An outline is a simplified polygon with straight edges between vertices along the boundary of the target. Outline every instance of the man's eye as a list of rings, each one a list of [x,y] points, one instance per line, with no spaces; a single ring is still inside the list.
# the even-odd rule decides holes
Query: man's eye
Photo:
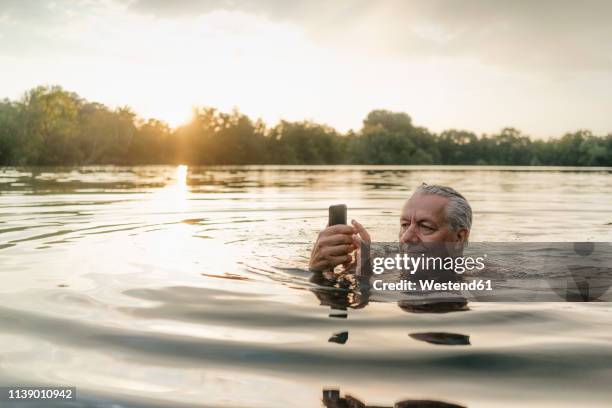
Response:
[[[408,223],[401,223],[401,227],[404,228],[410,227],[409,226],[410,224]]]
[[[423,228],[427,230],[432,231],[434,230],[434,228],[428,225],[423,225],[425,224],[421,225],[421,228]]]

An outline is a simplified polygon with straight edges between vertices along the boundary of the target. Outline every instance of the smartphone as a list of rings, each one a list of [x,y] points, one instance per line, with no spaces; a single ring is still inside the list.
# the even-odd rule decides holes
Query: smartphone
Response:
[[[341,224],[347,224],[347,206],[344,204],[340,204],[336,205],[329,206],[329,219],[328,224],[329,226]]]

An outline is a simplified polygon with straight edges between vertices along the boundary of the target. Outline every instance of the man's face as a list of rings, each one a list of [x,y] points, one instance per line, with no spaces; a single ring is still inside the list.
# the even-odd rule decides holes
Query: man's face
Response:
[[[446,213],[446,207],[449,202],[448,198],[433,194],[429,194],[415,193],[405,204],[402,210],[400,221],[400,226],[399,239],[401,244],[416,244],[434,242],[450,242],[463,241],[467,239],[468,230],[453,231],[447,220]]]

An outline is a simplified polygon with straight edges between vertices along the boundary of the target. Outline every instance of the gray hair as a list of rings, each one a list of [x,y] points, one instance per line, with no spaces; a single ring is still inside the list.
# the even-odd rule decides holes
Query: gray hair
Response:
[[[472,209],[465,197],[451,187],[436,185],[428,185],[424,183],[415,189],[415,193],[432,194],[448,198],[449,202],[446,208],[446,213],[447,219],[454,231],[457,231],[464,228],[470,231],[472,222]]]

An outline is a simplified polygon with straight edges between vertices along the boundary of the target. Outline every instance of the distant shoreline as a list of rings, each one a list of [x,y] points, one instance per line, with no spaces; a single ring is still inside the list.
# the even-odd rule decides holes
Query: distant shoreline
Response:
[[[308,170],[319,171],[330,171],[349,170],[362,171],[373,170],[396,171],[478,171],[513,172],[517,171],[540,172],[612,172],[612,166],[535,166],[513,165],[397,165],[390,164],[372,165],[348,164],[305,164],[301,165],[289,164],[234,164],[230,165],[186,165],[190,168],[218,170],[271,170],[304,171]],[[73,170],[80,169],[89,169],[93,170],[97,168],[104,169],[112,168],[125,169],[131,169],[143,167],[174,167],[185,164],[170,163],[161,164],[102,164],[72,165],[34,165],[12,166],[0,166],[0,171],[5,171],[11,169],[25,171],[50,169],[48,170],[69,169]]]
[[[97,164],[138,165],[168,163],[195,165],[467,165],[506,166],[612,166],[612,133],[598,136],[587,130],[578,130],[550,140],[535,140],[514,128],[508,127],[495,134],[478,136],[470,131],[452,129],[437,133],[415,125],[407,113],[373,109],[366,117],[360,130],[341,133],[329,126],[308,121],[281,121],[273,126],[252,119],[236,110],[225,113],[209,107],[194,108],[192,120],[174,130],[161,120],[140,118],[128,107],[111,109],[99,103],[91,102],[58,86],[46,87],[41,86],[28,91],[18,101],[0,100],[0,166],[39,165],[84,165]]]

